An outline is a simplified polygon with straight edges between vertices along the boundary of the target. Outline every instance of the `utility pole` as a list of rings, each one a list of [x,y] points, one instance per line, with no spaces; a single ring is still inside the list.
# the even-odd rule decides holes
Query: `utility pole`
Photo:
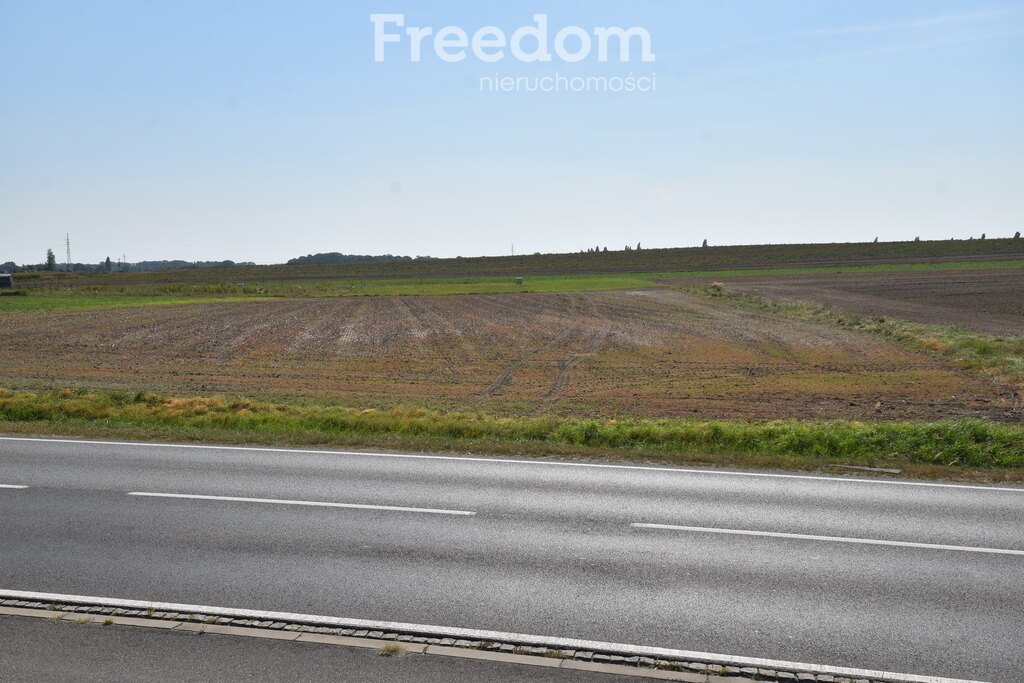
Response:
[[[66,271],[70,273],[73,269],[71,259],[70,238],[68,233],[66,233]]]

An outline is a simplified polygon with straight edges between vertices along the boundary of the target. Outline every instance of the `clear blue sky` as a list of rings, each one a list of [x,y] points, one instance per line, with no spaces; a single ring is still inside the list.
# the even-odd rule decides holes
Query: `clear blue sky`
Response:
[[[0,261],[39,262],[48,246],[62,256],[64,234],[70,231],[75,260],[92,262],[126,253],[130,260],[165,258],[278,261],[311,252],[468,255],[519,252],[576,250],[591,245],[682,246],[700,244],[868,240],[1010,235],[1024,225],[1024,3],[1004,0],[748,0],[696,1],[590,0],[533,2],[165,0],[0,0]],[[426,44],[423,62],[409,62],[406,43],[388,47],[383,64],[373,60],[373,12],[405,13],[406,25],[517,28],[546,12],[553,32],[567,25],[645,27],[650,33],[656,62],[519,63],[441,62]],[[542,76],[656,74],[656,93],[480,93],[481,75]]]

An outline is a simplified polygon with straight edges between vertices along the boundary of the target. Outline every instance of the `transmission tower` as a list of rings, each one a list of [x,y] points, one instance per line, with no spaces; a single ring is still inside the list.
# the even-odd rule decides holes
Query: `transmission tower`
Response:
[[[72,272],[73,268],[71,260],[71,256],[70,239],[69,234],[66,233],[66,272]]]

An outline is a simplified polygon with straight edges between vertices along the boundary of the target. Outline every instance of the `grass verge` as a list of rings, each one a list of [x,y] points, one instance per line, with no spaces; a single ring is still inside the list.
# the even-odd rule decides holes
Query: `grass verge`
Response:
[[[940,355],[951,359],[960,367],[979,371],[1024,393],[1024,338],[991,336],[956,327],[918,323],[892,318],[851,314],[827,305],[781,302],[755,295],[730,291],[721,284],[715,283],[691,291],[751,309],[791,318],[835,325],[844,328],[872,333],[900,342],[916,351]]]
[[[412,407],[379,410],[305,404],[271,403],[221,396],[183,397],[77,390],[36,392],[0,390],[0,431],[11,433],[75,434],[79,436],[350,447],[370,447],[433,451],[486,452],[498,454],[576,456],[634,462],[812,470],[834,464],[903,468],[908,475],[994,481],[1024,481],[1024,426],[973,420],[923,423],[828,421],[699,421],[668,419],[588,419],[565,417],[500,417],[482,413],[459,412],[443,413]]]

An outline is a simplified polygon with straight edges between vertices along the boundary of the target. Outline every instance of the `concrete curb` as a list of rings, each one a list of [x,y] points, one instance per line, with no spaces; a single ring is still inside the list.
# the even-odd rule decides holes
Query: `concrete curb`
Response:
[[[518,662],[552,666],[556,660],[562,668],[590,670],[612,666],[620,673],[699,683],[738,683],[744,680],[835,683],[981,683],[974,681],[840,667],[616,643],[430,625],[379,621],[282,612],[10,590],[0,590],[0,607],[4,613],[46,610],[59,620],[76,614],[78,619],[114,619],[113,623],[140,625],[139,621],[167,623],[169,628],[225,633],[240,629],[265,633],[260,637],[321,642],[325,636],[337,644],[380,648],[397,642],[408,651],[459,656],[502,655],[516,657]],[[459,655],[438,650],[459,650]]]
[[[35,609],[0,607],[0,618],[5,616],[45,618],[50,621],[69,622],[82,625],[125,626],[191,632],[197,635],[223,635],[239,637],[260,638],[343,647],[352,647],[376,650],[383,655],[395,656],[420,654],[573,670],[580,670],[649,679],[680,681],[686,683],[717,683],[721,680],[730,683],[752,683],[757,679],[741,678],[721,679],[717,676],[702,675],[686,672],[643,668],[632,666],[586,662],[531,655],[450,647],[431,644],[398,643],[401,652],[383,652],[387,647],[395,648],[395,641],[311,633],[175,621],[158,619],[59,612]]]

